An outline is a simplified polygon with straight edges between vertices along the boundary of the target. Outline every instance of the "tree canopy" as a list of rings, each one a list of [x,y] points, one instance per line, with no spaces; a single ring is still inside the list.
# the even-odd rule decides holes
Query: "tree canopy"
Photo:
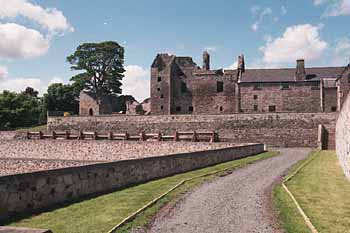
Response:
[[[71,64],[71,70],[84,71],[76,75],[71,78],[74,88],[80,90],[86,89],[85,90],[89,91],[97,96],[98,100],[100,100],[102,96],[107,94],[116,95],[121,93],[121,81],[124,76],[124,48],[116,42],[110,41],[97,43],[85,43],[79,46],[73,54],[67,57],[67,61]]]

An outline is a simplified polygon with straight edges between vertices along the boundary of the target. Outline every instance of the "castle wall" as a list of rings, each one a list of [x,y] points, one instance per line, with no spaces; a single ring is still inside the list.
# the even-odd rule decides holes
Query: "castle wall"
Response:
[[[332,112],[337,111],[337,88],[325,88],[324,91],[323,99],[324,103],[324,111],[327,112]]]
[[[90,110],[90,108],[93,112],[93,115],[99,115],[99,107],[96,101],[87,94],[82,91],[83,92],[80,92],[79,102],[80,100],[79,109],[79,115],[82,116],[89,116]]]
[[[257,154],[264,151],[264,144],[252,144],[220,149],[156,157],[99,164],[37,172],[0,177],[0,220],[5,219],[14,214],[20,214],[29,213],[47,208],[53,205],[75,200],[89,196],[109,192],[132,185],[200,168]]]
[[[338,158],[340,164],[347,178],[350,180],[350,95],[348,95],[343,105],[341,112],[339,113],[339,117],[336,124],[336,151]]]
[[[269,106],[275,106],[275,112],[320,112],[321,110],[320,89],[314,84],[320,84],[317,82],[297,82],[293,83],[289,83],[289,88],[283,88],[281,83],[240,83],[241,103],[241,110],[246,113],[263,112],[269,112]]]
[[[176,131],[190,131],[194,130],[201,131],[217,130],[222,140],[237,142],[250,142],[265,143],[269,145],[283,147],[317,147],[318,124],[324,125],[327,133],[326,144],[330,149],[335,148],[335,125],[337,117],[337,113],[266,113],[262,114],[200,115],[166,115],[152,116],[121,116],[83,117],[48,117],[48,130],[70,130],[72,131],[87,130],[107,132],[109,131],[120,132],[128,132],[131,134],[137,134],[142,131],[149,132],[156,132],[160,131],[164,133],[172,134]]]

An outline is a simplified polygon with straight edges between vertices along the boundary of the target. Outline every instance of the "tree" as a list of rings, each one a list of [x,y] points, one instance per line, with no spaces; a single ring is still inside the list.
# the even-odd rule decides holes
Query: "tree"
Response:
[[[31,96],[36,98],[37,96],[38,98],[38,91],[34,90],[35,89],[31,87],[27,87],[23,93]]]
[[[125,71],[123,66],[124,64],[124,48],[117,43],[112,41],[106,41],[108,42],[94,43],[85,43],[79,46],[73,54],[67,57],[67,61],[71,64],[71,69],[74,70],[83,71],[82,73],[78,74],[71,78],[75,91],[84,89],[96,95],[98,101],[100,102],[102,97],[107,94],[116,95],[121,93],[121,81],[124,76],[123,74]]]
[[[47,110],[52,111],[64,111],[69,112],[78,113],[79,109],[79,103],[77,99],[78,98],[77,93],[74,92],[74,88],[72,85],[59,83],[54,83],[49,86],[46,94],[44,94],[44,99],[43,104]]]
[[[3,93],[0,93],[0,129],[9,129],[21,127],[28,127],[39,124],[39,117],[41,109],[41,99],[32,94],[35,92],[33,88],[33,93],[31,94],[25,92],[19,93],[11,92],[7,91],[3,91]]]

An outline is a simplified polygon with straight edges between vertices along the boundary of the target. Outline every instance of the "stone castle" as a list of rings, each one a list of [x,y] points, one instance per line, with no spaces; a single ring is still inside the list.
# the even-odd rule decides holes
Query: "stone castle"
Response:
[[[350,73],[349,65],[345,67],[328,67],[306,68],[304,60],[297,60],[296,68],[268,69],[245,69],[244,56],[239,56],[237,70],[225,70],[221,69],[215,70],[210,70],[210,56],[207,52],[203,52],[203,67],[198,67],[191,57],[179,57],[167,54],[158,54],[151,67],[151,114],[157,115],[180,114],[222,114],[245,113],[288,112],[334,112],[339,111],[349,89]]]
[[[146,110],[147,114],[158,115],[185,114],[224,114],[247,113],[264,113],[275,112],[286,113],[290,112],[299,113],[334,112],[339,112],[350,88],[350,65],[339,67],[320,67],[306,68],[304,59],[296,60],[296,68],[258,69],[246,69],[243,55],[239,56],[237,69],[233,70],[225,69],[210,70],[210,56],[208,52],[203,52],[203,67],[198,66],[191,57],[179,57],[167,54],[158,54],[151,66],[151,88],[150,99],[140,104]],[[113,103],[117,99],[110,97],[104,97],[99,105],[92,94],[82,91],[80,97],[80,116],[113,114]],[[138,103],[131,102],[126,104],[126,114],[136,114],[135,109]]]

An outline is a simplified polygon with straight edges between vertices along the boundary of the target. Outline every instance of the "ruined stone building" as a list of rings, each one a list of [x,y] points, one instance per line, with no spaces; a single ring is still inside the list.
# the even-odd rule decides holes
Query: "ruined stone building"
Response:
[[[244,113],[289,112],[332,112],[339,111],[349,90],[350,74],[350,67],[323,67],[305,68],[305,62],[301,59],[296,61],[296,68],[258,69],[245,69],[244,59],[243,55],[239,57],[238,67],[234,70],[225,70],[221,69],[215,70],[210,70],[210,55],[204,51],[202,68],[198,66],[191,57],[179,57],[167,54],[158,54],[151,66],[151,114],[156,115],[179,114],[221,114]]]

